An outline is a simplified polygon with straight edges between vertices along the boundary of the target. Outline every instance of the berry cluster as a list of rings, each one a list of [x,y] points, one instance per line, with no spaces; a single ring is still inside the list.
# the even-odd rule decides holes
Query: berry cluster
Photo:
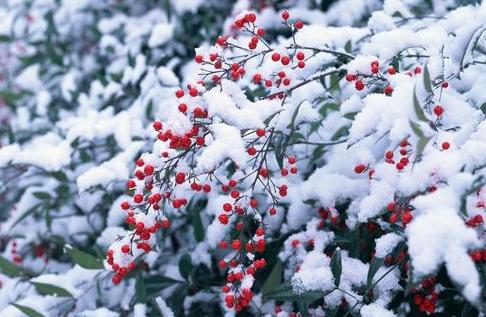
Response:
[[[420,312],[424,312],[428,314],[431,314],[435,312],[436,307],[439,294],[436,289],[436,278],[432,276],[424,280],[420,284],[421,288],[412,290],[414,304],[417,306]]]

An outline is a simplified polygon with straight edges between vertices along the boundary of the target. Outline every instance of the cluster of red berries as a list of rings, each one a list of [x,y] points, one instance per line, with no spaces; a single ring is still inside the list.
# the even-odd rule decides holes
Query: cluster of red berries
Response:
[[[471,218],[467,221],[466,220],[466,225],[470,227],[476,227],[482,225],[484,222],[482,215],[475,215],[475,216]],[[484,205],[480,205],[483,207],[484,209]],[[482,203],[483,202],[479,202],[478,204]]]
[[[470,255],[473,260],[473,261],[478,262],[486,262],[486,249],[479,249],[471,252]]]
[[[430,277],[421,282],[421,289],[415,289],[412,291],[414,304],[418,307],[419,311],[425,313],[430,314],[434,313],[436,308],[439,293],[435,290],[436,278],[434,277]]]
[[[298,169],[295,165],[297,161],[295,157],[296,156],[290,156],[287,161],[290,166],[286,167],[282,167],[280,172],[283,177],[287,176],[289,174],[289,170],[291,174],[296,174],[298,173]]]
[[[326,222],[331,223],[329,224],[335,225],[339,223],[339,215],[336,209],[334,208],[318,208],[318,213],[321,219],[318,225],[318,229],[323,229],[325,226]]]
[[[115,272],[115,273],[112,277],[112,282],[115,284],[119,284],[124,277],[130,272],[134,270],[136,266],[135,262],[131,261],[127,267],[119,267],[121,266],[114,262],[114,252],[112,249],[108,249],[107,254],[107,263],[112,266],[112,268]]]
[[[17,244],[14,240],[12,243],[11,253],[12,255],[12,259],[15,264],[21,264],[23,259],[22,260],[22,256],[18,253],[17,246]]]
[[[395,223],[400,219],[402,220],[401,221],[404,226],[411,222],[413,219],[412,210],[413,210],[411,206],[407,205],[404,206],[399,204],[395,202],[391,202],[386,206],[387,211],[391,213],[389,216],[388,221],[391,223]]]
[[[364,89],[366,85],[364,81],[367,79],[369,79],[368,85],[370,85],[378,80],[382,81],[386,81],[387,83],[383,89],[384,94],[389,95],[393,94],[393,86],[389,85],[386,79],[380,72],[380,66],[379,61],[376,60],[371,62],[370,67],[371,75],[359,74],[348,73],[345,78],[349,82],[354,82],[355,88],[356,90],[360,91]],[[392,75],[396,73],[396,71],[393,66],[389,66],[387,72]]]
[[[396,162],[394,158],[394,152],[390,150],[385,152],[385,162],[389,163],[390,164],[395,164],[396,169],[399,171],[403,170],[410,162],[410,160],[409,159],[412,151],[406,148],[411,145],[410,144],[406,139],[401,142],[400,143],[400,148],[398,152],[401,156],[399,160]]]

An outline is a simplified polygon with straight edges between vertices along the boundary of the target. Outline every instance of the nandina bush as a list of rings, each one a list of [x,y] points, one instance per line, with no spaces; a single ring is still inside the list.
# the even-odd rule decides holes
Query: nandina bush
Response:
[[[4,197],[23,213],[8,217],[4,227],[5,249],[0,265],[6,285],[16,288],[2,304],[5,314],[37,316],[146,316],[370,316],[480,316],[485,311],[484,178],[486,159],[484,77],[486,4],[459,5],[453,1],[434,3],[388,1],[365,4],[340,0],[324,14],[315,3],[258,3],[237,2],[218,35],[196,48],[193,60],[172,72],[170,56],[187,53],[199,39],[172,44],[167,35],[188,23],[180,17],[175,26],[156,24],[160,13],[150,11],[141,19],[135,18],[151,6],[123,8],[135,16],[114,17],[97,26],[106,36],[91,40],[108,50],[95,58],[122,56],[124,62],[98,63],[92,74],[73,69],[60,81],[63,112],[74,104],[73,114],[55,117],[59,131],[12,141],[0,151],[6,177]],[[133,25],[147,19],[157,25],[148,26],[135,46],[115,42],[119,25]],[[92,83],[89,92],[81,89],[69,99],[65,92],[74,89],[72,75]],[[33,103],[31,94],[14,90],[9,103]],[[115,108],[106,112],[95,98],[102,94],[116,97],[105,102]],[[22,110],[11,113],[11,122],[22,122]],[[84,141],[100,140],[85,149],[77,146]],[[46,13],[47,25],[56,25]],[[48,63],[42,64],[48,73],[52,70]],[[112,70],[124,70],[118,76]]]

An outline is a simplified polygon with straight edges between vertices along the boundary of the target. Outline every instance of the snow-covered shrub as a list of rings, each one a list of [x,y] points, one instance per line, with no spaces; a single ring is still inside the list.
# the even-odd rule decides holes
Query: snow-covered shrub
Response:
[[[486,251],[484,241],[486,141],[485,48],[486,3],[461,4],[454,1],[338,1],[328,7],[324,1],[238,1],[234,3],[172,0],[164,7],[149,1],[100,1],[58,2],[40,1],[15,1],[1,13],[11,20],[6,38],[16,40],[7,47],[15,57],[7,67],[11,80],[3,95],[11,107],[0,158],[2,169],[4,257],[0,258],[4,286],[0,291],[0,312],[7,315],[146,316],[298,316],[476,316],[484,312]],[[188,37],[196,24],[198,34]]]

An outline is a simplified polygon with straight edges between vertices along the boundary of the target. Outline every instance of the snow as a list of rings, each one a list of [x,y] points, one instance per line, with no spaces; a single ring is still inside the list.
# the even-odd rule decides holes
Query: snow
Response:
[[[375,256],[379,258],[384,258],[392,252],[394,248],[398,245],[399,242],[403,241],[402,237],[395,233],[391,232],[384,235],[380,237],[375,240],[376,244],[375,251]]]
[[[244,164],[244,159],[246,156],[245,148],[239,130],[232,126],[222,123],[212,124],[210,128],[214,134],[214,139],[202,153],[198,160],[198,169],[202,171],[206,171],[214,169],[220,163],[225,159],[229,158],[236,164],[240,166]]]
[[[192,265],[209,270],[222,286],[228,272],[246,272],[247,262],[224,269],[215,268],[214,262],[232,259],[238,251],[218,248],[219,242],[235,240],[239,209],[227,213],[221,208],[226,202],[238,207],[252,224],[240,232],[245,248],[248,237],[280,247],[270,251],[282,261],[283,282],[290,282],[295,293],[322,292],[323,307],[311,308],[309,314],[322,317],[346,301],[355,314],[365,317],[403,316],[417,307],[411,294],[395,309],[390,304],[402,290],[404,276],[418,283],[444,269],[458,291],[452,298],[439,285],[433,289],[446,300],[478,306],[483,289],[477,264],[471,258],[472,251],[484,251],[484,224],[471,224],[471,219],[486,218],[484,181],[486,161],[485,70],[484,66],[486,3],[459,6],[452,1],[433,0],[426,7],[420,0],[338,0],[326,10],[316,9],[326,1],[287,1],[291,30],[299,19],[306,24],[291,37],[282,22],[281,7],[267,0],[262,8],[248,0],[232,1],[170,0],[171,12],[151,2],[10,0],[0,9],[0,33],[16,39],[0,43],[0,120],[0,195],[5,210],[0,226],[0,238],[5,245],[2,256],[34,274],[21,279],[0,275],[0,316],[23,316],[11,303],[25,304],[46,316],[71,314],[84,317],[146,316],[151,305],[133,300],[140,285],[130,273],[116,286],[110,280],[133,262],[137,265],[136,276],[165,276],[183,281],[178,263],[183,254],[190,254]],[[289,302],[280,302],[282,311],[276,314],[275,303],[259,292],[271,267],[252,275],[244,274],[241,283],[228,283],[231,295],[245,287],[255,292],[246,314],[288,317],[295,307]],[[105,258],[105,270],[86,270],[56,251],[64,243],[101,257],[106,251],[113,252],[113,264]],[[186,314],[201,305],[219,305],[228,317],[236,315],[219,292],[197,289],[181,301]],[[407,250],[407,265],[379,267],[373,278],[373,297],[364,296],[371,257],[388,258],[399,245]],[[235,27],[234,21],[256,9],[258,25],[267,31],[254,52],[247,49],[251,35]],[[29,282],[46,283],[61,287],[73,294],[71,311],[66,312],[66,298],[40,294]],[[174,285],[156,294],[155,305],[164,317],[175,317],[171,297],[179,289]],[[362,250],[358,259],[346,239],[369,229],[376,248]],[[340,247],[343,268],[338,290],[329,262],[336,246]],[[26,63],[17,57],[37,57],[54,43],[56,52],[62,49],[62,66],[43,56]],[[194,239],[193,212],[201,216],[204,234],[202,241]],[[246,72],[238,81],[226,76],[239,61]],[[272,61],[272,52],[290,56],[289,65]],[[243,252],[248,262],[265,258],[267,253]],[[226,48],[211,41],[221,34],[235,47]],[[367,86],[358,92],[355,81],[341,77],[354,74]],[[268,88],[252,80],[256,72],[273,84]],[[222,70],[207,62],[212,53],[223,61]],[[153,118],[164,124],[160,134],[151,127]],[[185,172],[186,182],[174,185],[177,172]],[[171,227],[158,229],[155,223],[169,218]],[[133,194],[142,194],[149,203],[134,203]],[[304,53],[305,68],[298,67],[297,53]],[[180,138],[190,143],[189,147],[173,144]],[[194,54],[204,55],[204,63],[195,63]],[[228,214],[228,224],[221,224],[218,216]],[[433,111],[435,104],[444,108],[442,116]],[[155,168],[155,175],[144,171],[148,163]],[[182,102],[189,106],[185,114],[177,108]],[[419,152],[418,143],[428,138],[428,144]],[[196,107],[209,115],[194,117]],[[257,236],[255,228],[265,228],[265,236]],[[142,240],[152,248],[146,252],[140,248]],[[414,218],[405,224],[404,209]],[[183,89],[184,97],[175,98],[176,89]],[[196,185],[211,185],[209,194]],[[130,203],[129,211],[120,210],[123,202]],[[134,180],[135,187],[127,190],[127,180]],[[393,88],[392,94],[383,94],[386,85]],[[187,206],[177,207],[179,199],[188,201]],[[393,153],[393,160],[385,161],[385,153]],[[126,225],[132,220],[144,230]],[[265,129],[265,136],[257,136],[256,129]],[[425,67],[433,85],[430,93]],[[224,75],[215,84],[212,74]],[[277,76],[291,81],[289,85],[278,81]],[[127,254],[121,250],[125,244],[132,248]],[[198,284],[198,276],[190,276],[190,282]],[[238,181],[234,187],[226,190],[231,180]],[[361,164],[366,168],[361,174],[355,167]],[[397,74],[386,71],[393,63]],[[198,95],[190,95],[191,87],[198,89]],[[435,312],[443,312],[441,299]],[[378,74],[371,65],[379,61]],[[386,209],[394,201],[396,211]],[[145,163],[134,166],[138,157]]]
[[[396,316],[394,313],[379,305],[374,303],[371,304],[362,306],[360,310],[360,313],[362,317],[392,317]]]
[[[171,39],[173,35],[173,26],[169,24],[163,23],[159,23],[153,27],[152,32],[149,38],[148,43],[149,47],[153,48],[161,45],[165,43]]]

